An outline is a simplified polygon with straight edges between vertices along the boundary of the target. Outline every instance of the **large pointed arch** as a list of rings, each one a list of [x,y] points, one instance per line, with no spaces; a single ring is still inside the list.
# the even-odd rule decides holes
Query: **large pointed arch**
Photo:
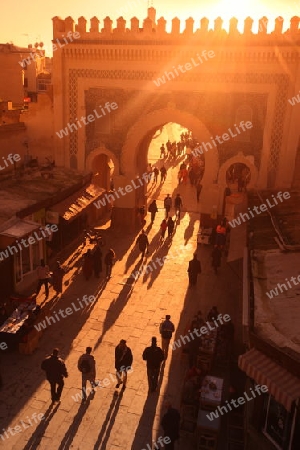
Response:
[[[128,131],[121,155],[121,172],[129,178],[133,178],[139,174],[138,163],[138,153],[140,149],[140,145],[144,138],[148,133],[161,127],[168,123],[177,123],[190,130],[195,138],[201,143],[211,142],[211,134],[204,124],[195,116],[184,111],[179,110],[173,107],[169,106],[168,107],[152,112],[141,117]],[[202,185],[209,185],[217,181],[218,169],[219,165],[217,149],[214,147],[205,152],[205,172],[202,181]],[[148,152],[147,148],[142,151]]]

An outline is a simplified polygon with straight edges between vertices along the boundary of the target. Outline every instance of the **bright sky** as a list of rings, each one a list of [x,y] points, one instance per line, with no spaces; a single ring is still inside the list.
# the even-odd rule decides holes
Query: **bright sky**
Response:
[[[103,25],[103,19],[108,15],[115,21],[122,14],[127,21],[127,26],[130,27],[129,19],[135,16],[140,19],[140,27],[146,15],[148,0],[112,0],[112,2],[101,0],[48,0],[44,2],[37,0],[24,1],[20,0],[1,0],[0,25],[0,43],[12,42],[16,45],[25,47],[36,42],[44,42],[46,48],[51,48],[52,30],[52,18],[56,16],[63,18],[70,16],[77,22],[78,17],[83,16],[88,20],[87,29],[89,29],[89,20],[94,16],[99,17],[101,29]],[[273,19],[278,16],[285,17],[284,29],[289,27],[288,19],[293,16],[300,16],[300,0],[162,0],[153,0],[153,5],[157,11],[157,18],[164,17],[168,23],[176,16],[181,20],[183,28],[185,19],[193,17],[195,21],[195,28],[199,28],[200,18],[207,16],[210,20],[210,27],[213,27],[213,20],[220,15],[224,20],[234,16],[241,20],[250,15],[255,20],[264,16],[268,16],[270,29],[273,29]],[[258,28],[255,22],[253,30]],[[224,26],[226,27],[226,20]]]

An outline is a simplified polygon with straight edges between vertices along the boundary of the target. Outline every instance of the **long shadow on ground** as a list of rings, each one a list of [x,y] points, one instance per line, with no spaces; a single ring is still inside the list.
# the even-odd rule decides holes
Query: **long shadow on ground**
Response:
[[[24,450],[33,450],[37,449],[40,443],[52,418],[57,411],[59,407],[58,403],[52,410],[53,405],[50,405],[44,415],[44,419],[41,421],[29,440],[23,449]]]
[[[73,440],[81,423],[86,412],[89,406],[91,401],[94,397],[94,393],[91,393],[85,402],[81,403],[79,407],[78,411],[64,437],[63,438],[58,450],[65,450],[69,449],[72,445]]]
[[[106,313],[106,317],[104,318],[103,327],[103,332],[94,346],[94,350],[100,345],[106,333],[114,324],[123,310],[131,296],[134,287],[136,274],[139,272],[142,262],[142,260],[140,259],[131,273],[124,285],[124,286],[116,299],[111,302]]]
[[[108,411],[105,419],[103,423],[98,437],[96,442],[94,446],[94,450],[106,450],[108,441],[120,406],[124,391],[125,390],[121,390],[119,394],[115,391]]]
[[[165,363],[163,362],[160,372],[157,391],[153,393],[149,392],[147,399],[144,405],[143,411],[141,414],[140,420],[137,426],[134,439],[132,443],[131,450],[140,450],[146,447],[148,443],[151,449],[152,447],[152,432],[154,420],[156,413],[157,404],[159,399],[160,390],[165,368]],[[145,435],[145,429],[146,431],[146,438]]]

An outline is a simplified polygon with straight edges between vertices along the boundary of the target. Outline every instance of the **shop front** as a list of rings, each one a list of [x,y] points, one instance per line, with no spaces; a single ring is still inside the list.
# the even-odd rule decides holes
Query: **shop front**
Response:
[[[105,195],[106,191],[103,189],[91,184],[80,191],[70,196],[61,202],[53,206],[46,211],[46,216],[47,222],[57,224],[60,231],[52,237],[51,249],[55,252],[62,250],[79,236],[83,230],[95,225],[99,219],[103,217],[110,207],[105,201]],[[99,205],[99,200],[102,201],[103,206],[99,208],[95,205]]]
[[[0,240],[1,256],[3,263],[7,260],[12,260],[13,287],[15,291],[20,293],[29,287],[35,280],[36,276],[35,271],[42,258],[45,258],[45,238],[48,234],[44,232],[45,228],[41,227],[40,224],[29,220],[23,220],[18,218],[14,218],[7,222],[5,228],[0,231]]]
[[[283,450],[298,450],[300,447],[300,417],[299,410],[300,388],[300,379],[283,367],[278,364],[263,353],[252,347],[252,349],[239,357],[239,368],[246,373],[248,377],[246,389],[254,388],[255,384],[266,385],[269,391],[262,396],[256,397],[255,400],[246,404],[247,424],[247,450],[257,449],[268,450],[274,449]]]

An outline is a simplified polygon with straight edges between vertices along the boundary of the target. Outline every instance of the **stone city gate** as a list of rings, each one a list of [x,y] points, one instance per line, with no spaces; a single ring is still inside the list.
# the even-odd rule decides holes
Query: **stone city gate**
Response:
[[[260,19],[258,34],[252,31],[253,19],[245,18],[243,34],[238,31],[236,18],[231,19],[228,34],[222,27],[222,18],[215,19],[212,31],[207,18],[201,19],[199,29],[194,30],[194,19],[186,20],[185,30],[180,32],[180,19],[173,19],[171,33],[166,32],[166,22],[163,17],[156,21],[156,10],[151,7],[141,29],[138,18],[132,18],[130,28],[126,28],[126,20],[118,18],[116,29],[108,16],[104,19],[103,28],[99,31],[99,19],[92,17],[88,31],[86,18],[80,17],[76,26],[71,16],[64,20],[57,17],[53,19],[53,43],[76,31],[79,38],[57,49],[53,57],[54,117],[55,132],[66,128],[69,134],[62,139],[56,135],[56,162],[81,170],[93,168],[93,160],[99,155],[105,155],[114,165],[114,187],[125,186],[145,171],[149,143],[157,129],[170,122],[177,123],[189,129],[200,143],[209,143],[239,126],[240,122],[251,122],[251,129],[225,140],[221,139],[205,153],[205,170],[201,200],[202,212],[211,213],[212,205],[216,205],[221,214],[226,182],[226,169],[234,162],[244,163],[251,170],[251,181],[249,187],[268,188],[291,186],[299,138],[298,124],[300,117],[299,108],[291,106],[288,100],[300,89],[299,48],[300,34],[298,17],[291,18],[289,29],[284,34],[282,18],[276,18],[274,29],[268,34],[268,18]],[[131,222],[141,196],[132,192],[115,202],[117,214]],[[118,106],[113,109],[108,105],[113,103]]]

